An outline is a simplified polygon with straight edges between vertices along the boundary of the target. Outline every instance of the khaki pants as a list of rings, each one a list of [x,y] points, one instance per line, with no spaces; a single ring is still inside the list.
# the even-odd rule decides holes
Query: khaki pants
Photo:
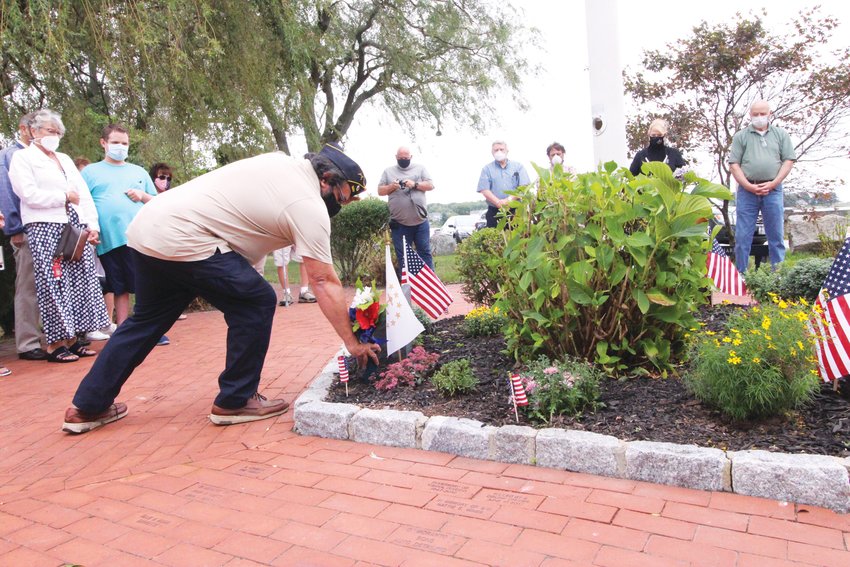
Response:
[[[14,298],[15,320],[15,333],[16,349],[19,354],[41,347],[41,334],[39,324],[40,315],[37,302],[32,255],[25,235],[21,247],[12,245],[16,266],[15,293]]]

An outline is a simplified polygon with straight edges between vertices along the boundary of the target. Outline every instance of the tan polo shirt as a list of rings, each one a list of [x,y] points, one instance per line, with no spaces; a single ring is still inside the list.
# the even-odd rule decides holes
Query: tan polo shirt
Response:
[[[139,252],[160,259],[176,261],[200,261],[212,256],[218,248],[222,253],[236,251],[254,265],[271,251],[294,244],[299,254],[328,264],[332,263],[330,247],[330,219],[320,193],[320,184],[312,166],[307,160],[292,158],[279,151],[238,161],[201,176],[153,198],[139,212],[127,229],[128,245]]]

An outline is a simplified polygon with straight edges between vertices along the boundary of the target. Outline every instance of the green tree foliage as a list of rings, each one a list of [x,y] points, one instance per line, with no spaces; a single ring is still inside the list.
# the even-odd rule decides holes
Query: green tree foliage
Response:
[[[557,359],[569,356],[599,363],[613,374],[648,366],[667,371],[686,331],[697,324],[692,314],[707,299],[705,270],[707,220],[710,210],[709,198],[729,198],[728,190],[687,173],[686,182],[691,190],[688,194],[664,163],[648,163],[652,175],[634,178],[624,169],[616,170],[613,162],[598,171],[573,177],[538,168],[541,181],[537,194],[525,193],[517,205],[512,229],[508,234],[502,258],[506,276],[501,280],[497,304],[510,320],[505,332],[509,349],[517,359],[530,360],[541,354]]]
[[[331,244],[332,252],[340,278],[345,285],[352,285],[359,277],[368,283],[372,281],[370,274],[362,273],[367,264],[373,264],[368,260],[378,254],[383,258],[384,248],[381,237],[388,231],[389,211],[386,202],[376,198],[368,198],[345,206],[331,221]]]
[[[483,102],[506,90],[519,94],[518,70],[528,66],[519,53],[528,31],[509,5],[500,4],[496,11],[488,0],[409,3],[401,0],[354,0],[350,2],[250,0],[85,0],[66,2],[0,0],[0,132],[11,137],[21,113],[47,105],[61,112],[69,124],[64,150],[94,158],[101,154],[94,132],[107,121],[122,121],[133,127],[134,157],[143,164],[162,159],[178,164],[179,173],[190,175],[205,167],[205,158],[212,154],[220,164],[275,148],[288,152],[291,135],[304,135],[311,152],[326,142],[343,140],[358,112],[368,105],[379,105],[404,125],[425,121],[479,125],[484,121]]]
[[[708,153],[714,158],[714,177],[729,188],[732,180],[727,160],[733,136],[747,121],[749,106],[757,99],[769,100],[774,114],[774,123],[787,130],[795,144],[799,164],[848,154],[848,143],[839,125],[850,115],[850,47],[824,54],[825,48],[839,22],[831,17],[819,17],[818,8],[800,12],[785,35],[768,31],[759,16],[739,17],[734,23],[711,25],[705,22],[693,28],[691,35],[660,50],[646,51],[642,64],[643,70],[625,75],[626,90],[642,111],[628,122],[629,147],[633,151],[646,144],[646,130],[650,120],[657,116],[666,117],[673,126],[672,134],[678,146],[687,154]],[[817,174],[816,167],[807,172],[807,187],[817,186],[820,193],[829,185],[828,180],[812,182],[811,176]],[[722,209],[728,224],[727,205],[724,201]],[[790,189],[795,184],[793,171],[788,183]]]

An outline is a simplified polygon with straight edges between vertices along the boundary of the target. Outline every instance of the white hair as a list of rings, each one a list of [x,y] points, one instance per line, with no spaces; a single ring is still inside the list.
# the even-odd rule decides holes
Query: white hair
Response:
[[[36,129],[52,124],[56,126],[60,133],[60,135],[64,135],[65,131],[65,128],[61,118],[61,115],[49,109],[43,109],[34,113],[31,120],[30,125],[31,128]]]

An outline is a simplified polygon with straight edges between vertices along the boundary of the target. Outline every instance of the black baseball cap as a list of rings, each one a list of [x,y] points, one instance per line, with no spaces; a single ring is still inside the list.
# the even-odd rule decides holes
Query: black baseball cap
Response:
[[[365,177],[359,165],[342,151],[342,149],[332,144],[328,143],[321,149],[320,154],[326,157],[338,167],[349,184],[351,189],[351,195],[355,196],[366,190],[366,182]]]

